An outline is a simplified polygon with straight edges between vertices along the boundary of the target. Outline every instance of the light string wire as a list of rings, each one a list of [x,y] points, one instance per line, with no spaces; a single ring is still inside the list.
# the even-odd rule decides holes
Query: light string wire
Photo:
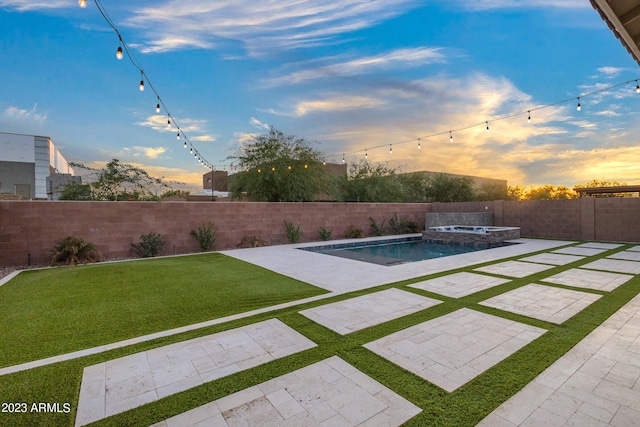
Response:
[[[352,151],[332,154],[322,156],[324,160],[334,158],[342,156],[342,163],[345,163],[345,156],[358,154],[364,152],[368,159],[368,151],[388,146],[392,156],[392,145],[403,145],[417,142],[420,150],[422,140],[445,135],[449,136],[451,142],[453,142],[453,134],[479,126],[486,126],[488,133],[490,123],[506,120],[527,114],[531,121],[531,113],[573,101],[578,101],[578,110],[580,110],[580,100],[601,93],[605,92],[636,82],[636,92],[640,93],[639,78],[629,80],[577,96],[551,103],[529,108],[520,112],[495,116],[483,121],[444,131],[424,135],[414,139],[391,143],[385,143]],[[185,148],[189,147],[189,151],[206,168],[215,170],[216,166],[206,160],[192,143],[170,112],[139,61],[122,36],[117,27],[111,19],[100,0],[93,0],[102,16],[118,37],[119,41],[132,65],[141,73],[141,90],[143,90],[143,80],[157,97],[158,103],[167,114],[169,128],[172,123],[176,127],[178,138],[182,135]],[[226,165],[222,165],[222,169],[226,169]]]
[[[640,94],[640,86],[638,85],[640,78],[629,80],[574,97],[551,103],[529,108],[521,112],[504,114],[504,115],[495,116],[483,121],[444,131],[428,134],[414,139],[397,142],[391,144],[387,143],[347,152],[336,153],[325,156],[326,159],[335,158],[342,156],[342,162],[345,163],[345,156],[354,155],[364,152],[367,158],[368,151],[393,145],[402,145],[410,143],[418,143],[418,148],[421,148],[421,142],[425,139],[446,135],[450,137],[452,143],[454,133],[481,126],[486,126],[488,130],[491,123],[509,119],[527,114],[530,121],[531,113],[537,111],[552,107],[572,101],[577,101],[580,106],[580,100],[600,93],[606,92],[631,83],[636,83],[636,92]]]
[[[158,105],[167,113],[168,127],[175,126],[177,137],[179,141],[181,135],[184,139],[184,148],[189,148],[189,152],[206,168],[216,170],[216,165],[208,161],[197,149],[183,129],[172,114],[156,88],[155,88],[148,75],[144,70],[143,66],[125,40],[117,27],[107,12],[104,6],[100,0],[93,0],[102,17],[116,34],[119,40],[120,46],[130,62],[141,74],[141,84],[140,89],[144,90],[144,82],[157,97]],[[225,169],[226,165],[218,165],[217,168]]]

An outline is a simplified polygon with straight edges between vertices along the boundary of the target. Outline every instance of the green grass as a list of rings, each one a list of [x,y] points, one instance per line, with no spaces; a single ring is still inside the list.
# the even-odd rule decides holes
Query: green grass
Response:
[[[4,402],[69,402],[74,410],[69,414],[0,414],[0,425],[25,426],[73,426],[83,367],[168,344],[218,332],[276,317],[318,344],[317,347],[223,378],[97,422],[91,426],[146,426],[220,398],[332,356],[337,355],[360,370],[422,408],[422,412],[407,422],[407,426],[473,426],[505,400],[518,391],[632,298],[640,292],[640,275],[610,293],[577,289],[602,295],[599,300],[561,325],[557,325],[479,305],[482,300],[531,283],[540,283],[541,279],[611,254],[625,247],[558,267],[459,299],[450,298],[407,287],[411,283],[451,273],[441,273],[355,292],[180,334],[90,356],[0,377],[0,400]],[[403,329],[449,313],[465,307],[547,329],[544,335],[455,391],[449,393],[367,350],[362,345]],[[343,336],[319,325],[299,314],[301,310],[382,290],[393,287],[438,299],[444,302],[429,309]],[[183,306],[171,312],[174,317],[189,318],[191,305]],[[68,277],[59,279],[49,294],[57,294],[61,286],[71,287]],[[318,293],[316,289],[291,281],[310,295]],[[279,276],[268,283],[279,286],[290,279]],[[235,272],[243,280],[255,267]],[[14,324],[23,334],[31,328],[26,324]],[[77,269],[51,270],[62,276]],[[67,305],[82,297],[82,293],[67,300]],[[183,288],[177,285],[172,291],[179,294]],[[29,292],[27,284],[20,284],[23,292]],[[124,274],[138,265],[130,263]],[[49,329],[48,333],[59,334],[58,329]],[[477,266],[455,270],[470,271]],[[227,258],[221,257],[216,261],[229,262]],[[151,298],[140,292],[138,298]],[[238,293],[251,291],[236,288]],[[272,296],[271,305],[279,298]],[[80,283],[74,277],[75,288]],[[16,298],[22,292],[14,291]],[[171,300],[166,305],[175,306]]]
[[[0,367],[11,365],[110,343],[290,301],[321,294],[326,291],[218,253],[199,255],[31,271],[23,272],[0,289],[0,341],[3,347],[0,353]]]

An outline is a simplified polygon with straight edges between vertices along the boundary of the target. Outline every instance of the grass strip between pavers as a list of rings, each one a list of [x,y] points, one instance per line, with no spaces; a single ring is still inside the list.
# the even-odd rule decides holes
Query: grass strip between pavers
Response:
[[[408,287],[409,284],[462,271],[471,271],[477,267],[520,258],[524,255],[376,287],[188,332],[82,358],[0,377],[1,402],[69,402],[72,408],[69,414],[34,413],[20,414],[0,413],[0,425],[25,426],[73,426],[83,367],[153,348],[238,327],[276,317],[316,343],[317,347],[243,371],[96,422],[91,426],[147,426],[220,398],[327,358],[336,355],[421,408],[422,412],[407,422],[406,426],[473,426],[503,402],[523,387],[636,295],[640,292],[640,274],[610,293],[580,288],[572,289],[599,294],[601,298],[562,324],[558,325],[479,305],[481,301],[528,284],[626,249],[629,245],[560,266],[461,298],[452,298]],[[545,334],[450,394],[447,392],[366,349],[362,345],[403,329],[455,311],[464,307],[546,329]],[[298,311],[379,291],[392,287],[441,300],[442,304],[378,325],[342,336],[300,315]],[[564,287],[545,282],[545,286]],[[26,323],[18,329],[29,329]],[[179,316],[176,310],[168,315]],[[292,280],[281,276],[277,280]]]

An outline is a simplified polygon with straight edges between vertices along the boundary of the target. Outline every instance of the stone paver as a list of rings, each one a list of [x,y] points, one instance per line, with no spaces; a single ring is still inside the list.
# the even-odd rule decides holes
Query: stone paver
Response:
[[[299,312],[301,314],[318,323],[343,335],[410,314],[439,304],[443,302],[394,288],[369,294],[354,298],[321,306]]]
[[[317,345],[276,318],[235,329],[161,347],[86,367],[83,373],[75,425],[80,426],[136,407],[225,376],[316,346]]]
[[[501,405],[477,425],[483,427],[503,426],[507,427],[544,425],[549,427],[572,426],[613,426],[620,427],[640,425],[640,296],[636,296],[620,310],[614,314],[519,392]]]
[[[593,248],[598,249],[602,249],[609,250],[616,249],[625,245],[621,244],[608,243],[594,242],[589,242],[582,244],[574,246],[576,247]]]
[[[530,284],[494,297],[479,303],[479,304],[553,323],[560,324],[576,314],[601,297],[601,295],[536,284]]]
[[[631,261],[623,260],[617,260],[611,259],[605,258],[607,259],[600,259],[590,263],[581,266],[581,268],[609,271],[623,273],[640,274],[640,262]]]
[[[399,426],[422,411],[419,408],[374,380],[336,356],[322,361],[220,399],[153,425],[152,427],[238,426],[372,426]]]
[[[639,252],[640,250],[640,245],[639,245],[626,249],[629,251],[634,251]]]
[[[600,254],[607,251],[604,249],[589,248],[581,247],[575,247],[571,247],[563,248],[552,251],[552,253],[568,254],[573,255],[588,256],[592,256]]]
[[[507,261],[500,263],[494,264],[487,266],[474,269],[476,271],[505,276],[521,278],[556,267],[555,266],[516,261]]]
[[[640,252],[636,251],[622,251],[609,256],[606,258],[619,259],[633,261],[640,261]]]
[[[548,253],[540,254],[520,259],[520,261],[524,261],[538,263],[556,265],[564,265],[584,259],[583,256],[560,254]]]
[[[428,291],[454,298],[459,298],[465,296],[506,283],[511,281],[508,279],[498,278],[490,276],[465,272],[461,272],[412,284],[407,286]]]
[[[543,334],[546,330],[464,308],[398,332],[364,345],[368,349],[442,388],[447,391],[452,392]]]
[[[623,274],[598,271],[578,269],[570,269],[550,277],[543,279],[541,281],[569,286],[592,289],[610,292],[625,283],[635,276]]]

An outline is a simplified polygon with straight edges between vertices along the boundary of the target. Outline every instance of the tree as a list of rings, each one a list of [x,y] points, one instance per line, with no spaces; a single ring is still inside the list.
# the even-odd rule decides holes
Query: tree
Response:
[[[167,188],[170,186],[164,182],[162,178],[155,178],[150,176],[145,170],[126,163],[121,163],[119,159],[114,159],[105,165],[105,169],[94,169],[78,163],[72,163],[72,166],[81,168],[92,171],[96,174],[96,179],[89,184],[91,192],[91,199],[96,200],[107,200],[111,201],[122,200],[157,200],[156,192],[160,188]],[[73,194],[73,186],[70,190],[70,194]],[[87,200],[75,198],[71,200]],[[67,187],[62,194],[66,193]]]
[[[249,143],[239,148],[235,155],[231,156],[245,172],[234,174],[230,182],[230,191],[233,198],[240,198],[245,197],[253,201],[278,202],[311,201],[329,189],[329,177],[323,167],[321,153],[312,147],[312,142],[291,135],[287,135],[272,126],[267,134],[254,136]]]
[[[404,190],[401,182],[395,173],[395,169],[390,168],[386,163],[373,163],[364,158],[358,162],[349,164],[348,179],[344,180],[339,187],[339,194],[337,198],[342,201],[361,202],[402,202],[404,198]]]
[[[471,178],[465,177],[456,177],[442,173],[428,177],[427,196],[429,202],[460,202],[473,200],[475,196]]]
[[[89,184],[84,184],[73,181],[69,181],[64,187],[58,198],[60,200],[91,200],[93,199],[91,187]]]
[[[562,185],[557,186],[549,184],[547,184],[537,187],[531,187],[526,194],[525,198],[529,200],[551,200],[572,199],[578,197],[577,193],[570,188]]]

